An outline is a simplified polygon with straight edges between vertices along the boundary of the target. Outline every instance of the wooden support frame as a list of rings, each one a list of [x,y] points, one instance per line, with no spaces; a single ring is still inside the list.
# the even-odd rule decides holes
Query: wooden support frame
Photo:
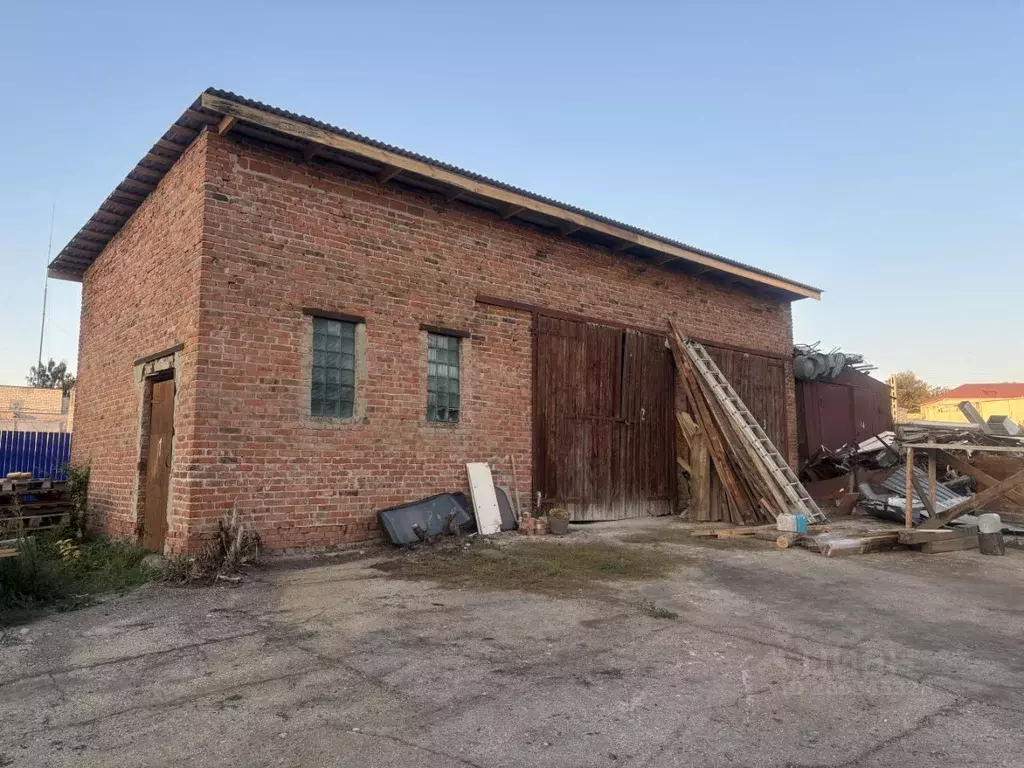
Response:
[[[1024,469],[994,485],[945,510],[940,514],[926,521],[919,526],[920,529],[931,529],[938,528],[967,513],[1003,496],[1009,491],[1024,485]]]
[[[975,479],[980,488],[984,488],[997,485],[1000,481],[952,453],[944,451],[937,451],[937,456],[942,459],[943,463],[953,468],[962,474],[967,475]],[[1024,507],[1024,492],[1016,490],[1007,491],[1007,498]]]

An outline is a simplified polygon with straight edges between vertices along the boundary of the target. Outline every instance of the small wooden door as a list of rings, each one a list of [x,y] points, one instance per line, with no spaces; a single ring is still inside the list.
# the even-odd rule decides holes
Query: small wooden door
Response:
[[[142,532],[142,546],[152,552],[163,553],[168,526],[167,513],[172,456],[174,401],[174,381],[169,379],[153,383],[150,409],[149,430],[145,477],[145,502]]]

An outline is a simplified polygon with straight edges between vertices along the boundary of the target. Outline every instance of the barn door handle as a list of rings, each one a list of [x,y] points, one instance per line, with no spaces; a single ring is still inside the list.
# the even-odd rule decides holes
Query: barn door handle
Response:
[[[645,408],[641,407],[640,412],[640,420],[642,424],[645,420]]]

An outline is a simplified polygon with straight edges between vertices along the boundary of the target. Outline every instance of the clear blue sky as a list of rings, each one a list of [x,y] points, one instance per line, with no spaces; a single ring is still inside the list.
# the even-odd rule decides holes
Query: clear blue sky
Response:
[[[0,383],[20,383],[35,359],[50,209],[56,203],[55,253],[71,237],[142,154],[205,86],[213,85],[368,134],[826,289],[824,302],[799,301],[795,308],[796,338],[863,353],[885,373],[910,368],[936,385],[987,380],[1024,380],[1024,10],[1019,2],[561,2],[541,3],[178,3],[146,9],[147,3],[6,3],[0,14],[0,66],[4,114],[0,133]],[[76,359],[80,286],[52,280],[44,357]]]

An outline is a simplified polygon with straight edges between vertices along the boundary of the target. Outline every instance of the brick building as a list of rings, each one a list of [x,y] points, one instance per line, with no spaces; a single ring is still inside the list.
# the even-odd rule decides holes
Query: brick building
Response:
[[[66,395],[59,389],[6,385],[0,385],[0,431],[71,432],[73,427],[75,394],[73,389]]]
[[[510,482],[512,460],[522,498],[567,505],[578,520],[666,513],[676,502],[673,370],[662,336],[667,317],[677,318],[693,337],[704,339],[776,440],[795,458],[795,413],[791,367],[791,301],[821,295],[816,289],[342,130],[224,92],[209,89],[173,124],[50,266],[50,276],[83,282],[74,462],[91,465],[91,524],[114,535],[138,535],[148,547],[176,552],[197,546],[236,501],[272,549],[337,545],[378,535],[374,511],[438,492],[465,488],[465,462],[487,460]]]

